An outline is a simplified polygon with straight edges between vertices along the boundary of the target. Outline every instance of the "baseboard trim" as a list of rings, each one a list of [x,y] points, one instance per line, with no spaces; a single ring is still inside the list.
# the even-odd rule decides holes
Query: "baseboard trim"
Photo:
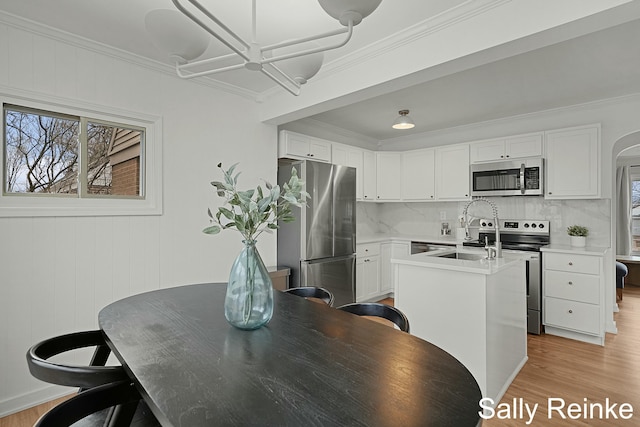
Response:
[[[68,395],[77,391],[77,388],[73,388],[54,385],[49,385],[37,390],[20,395],[0,402],[0,418],[4,417],[55,399]]]

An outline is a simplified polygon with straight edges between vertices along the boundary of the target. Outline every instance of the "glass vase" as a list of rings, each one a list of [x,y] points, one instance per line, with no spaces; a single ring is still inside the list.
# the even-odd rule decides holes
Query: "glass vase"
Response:
[[[271,278],[255,246],[255,241],[245,240],[243,249],[234,262],[230,272],[225,301],[225,317],[230,324],[239,329],[250,330],[259,328],[269,322],[273,313],[273,291]]]

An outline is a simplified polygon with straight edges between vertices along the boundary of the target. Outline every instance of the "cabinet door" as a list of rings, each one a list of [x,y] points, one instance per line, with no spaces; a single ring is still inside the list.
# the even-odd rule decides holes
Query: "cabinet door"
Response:
[[[468,200],[470,192],[469,151],[469,144],[458,145],[438,148],[436,148],[436,161],[435,170],[436,198],[439,200]]]
[[[435,150],[429,149],[425,150],[410,151],[402,153],[402,168],[401,172],[402,180],[401,184],[402,192],[402,199],[407,200],[424,201],[435,200]]]
[[[362,200],[370,201],[374,201],[376,198],[376,164],[375,153],[371,151],[365,150],[363,153],[363,191]]]
[[[471,162],[480,162],[504,159],[505,147],[505,143],[504,139],[495,139],[497,140],[492,140],[470,143],[470,152]]]
[[[402,157],[401,153],[391,152],[376,152],[376,200],[380,201],[387,200],[399,200],[401,196],[401,181],[399,177],[399,172],[402,168]]]
[[[592,125],[546,132],[546,183],[545,199],[584,199],[600,197],[600,164],[599,160],[600,146],[600,125]]]
[[[356,259],[356,301],[364,301],[376,298],[380,294],[379,279],[379,255],[362,257]]]
[[[331,144],[327,142],[314,139],[309,142],[309,150],[311,159],[316,161],[331,162]]]
[[[506,138],[505,143],[505,158],[516,158],[540,156],[543,156],[543,137],[542,133],[533,133],[535,134],[520,135]]]
[[[307,136],[291,132],[282,131],[280,137],[283,144],[282,146],[285,150],[281,150],[280,157],[291,155],[297,157],[304,158],[308,158],[310,153],[309,141]]]
[[[363,200],[363,150],[356,147],[351,147],[340,144],[332,144],[332,163],[339,165],[348,166],[356,169],[356,200]]]
[[[328,141],[302,134],[284,130],[280,132],[278,152],[279,157],[288,157],[312,160],[326,162],[331,162],[331,143]]]
[[[390,243],[384,243],[380,245],[380,294],[386,294],[393,293],[394,291],[391,259],[397,257],[409,255],[410,251],[410,243],[402,243],[392,242]]]

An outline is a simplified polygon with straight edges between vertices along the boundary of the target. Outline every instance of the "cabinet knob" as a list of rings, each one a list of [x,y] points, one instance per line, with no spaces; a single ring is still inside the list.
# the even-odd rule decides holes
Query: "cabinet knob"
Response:
[[[568,282],[569,285],[573,285],[573,282],[571,281]]]
[[[434,196],[432,195],[430,195],[430,198],[434,198]]]
[[[571,262],[569,262],[568,265],[571,266],[574,264]]]
[[[509,158],[511,156],[507,155],[506,154],[506,158]]]
[[[569,311],[568,309],[568,313],[571,314],[574,312],[570,309]]]
[[[500,158],[504,158],[504,155],[501,155]]]
[[[548,192],[549,195],[552,195],[552,192]]]

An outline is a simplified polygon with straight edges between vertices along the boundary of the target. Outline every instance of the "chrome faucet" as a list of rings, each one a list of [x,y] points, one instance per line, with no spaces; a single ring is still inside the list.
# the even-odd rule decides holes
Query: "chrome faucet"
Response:
[[[469,234],[468,209],[471,205],[477,202],[486,202],[491,206],[495,228],[495,241],[494,246],[489,246],[487,240],[485,247],[487,251],[489,259],[493,259],[492,255],[498,258],[502,258],[502,247],[500,239],[500,233],[497,206],[491,201],[485,198],[480,197],[469,201],[465,206],[463,210],[463,215],[465,223],[465,233],[466,235],[465,240],[470,240],[471,238]]]

